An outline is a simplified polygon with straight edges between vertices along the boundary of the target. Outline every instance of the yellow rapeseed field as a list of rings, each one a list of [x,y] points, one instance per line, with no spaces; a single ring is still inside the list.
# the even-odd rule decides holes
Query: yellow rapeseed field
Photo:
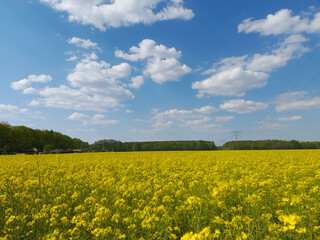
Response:
[[[160,239],[320,239],[320,150],[297,150],[295,151],[245,151],[167,152],[103,153],[56,155],[6,156],[0,156],[0,239]]]

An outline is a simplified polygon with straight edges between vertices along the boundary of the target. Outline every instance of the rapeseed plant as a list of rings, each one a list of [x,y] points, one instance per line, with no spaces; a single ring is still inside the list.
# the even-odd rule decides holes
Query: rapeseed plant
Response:
[[[0,156],[0,239],[160,239],[316,239],[320,237],[320,189],[319,185],[320,173],[319,150],[302,151],[238,151],[170,152],[103,153],[60,155],[24,156]]]

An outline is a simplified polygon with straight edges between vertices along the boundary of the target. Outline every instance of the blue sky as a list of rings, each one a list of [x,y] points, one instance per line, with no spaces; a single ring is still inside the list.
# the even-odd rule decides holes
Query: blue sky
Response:
[[[219,144],[232,139],[230,132],[236,130],[242,132],[240,139],[295,139],[303,141],[319,141],[320,129],[320,50],[320,0],[300,1],[279,0],[275,1],[231,0],[222,1],[202,0],[91,0],[11,0],[0,2],[1,29],[0,46],[1,51],[0,58],[1,71],[0,80],[0,120],[15,125],[23,125],[39,129],[52,129],[91,143],[100,139],[115,139],[123,141],[184,140],[212,140]]]

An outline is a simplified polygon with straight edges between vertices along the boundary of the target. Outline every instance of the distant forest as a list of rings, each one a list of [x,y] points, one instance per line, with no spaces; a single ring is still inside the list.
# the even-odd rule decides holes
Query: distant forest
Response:
[[[0,152],[13,153],[31,153],[35,151],[48,153],[56,149],[64,150],[79,149],[86,149],[90,146],[88,143],[76,138],[72,138],[68,136],[52,130],[43,130],[33,129],[23,126],[12,126],[7,123],[2,122],[0,125]]]
[[[32,153],[36,152],[51,153],[58,153],[79,152],[79,150],[83,152],[91,152],[93,151],[98,152],[105,151],[109,152],[128,151],[158,151],[181,150],[216,150],[216,146],[214,142],[206,141],[170,141],[148,142],[123,142],[110,139],[100,140],[90,145],[77,138],[73,138],[55,131],[33,129],[23,126],[11,126],[10,124],[1,122],[0,125],[0,153]]]
[[[107,139],[96,141],[92,145],[77,138],[72,138],[68,136],[52,130],[42,130],[34,129],[23,126],[12,126],[8,123],[2,122],[0,125],[0,154],[7,153],[11,154],[16,153],[32,153],[36,152],[51,153],[85,152],[108,152],[131,151],[164,151],[187,150],[253,150],[276,149],[320,149],[320,142],[299,142],[295,140],[288,141],[280,140],[241,141],[230,141],[219,147],[217,147],[213,141],[204,141],[200,140],[196,141],[164,141],[142,142],[123,142],[111,139]]]
[[[90,145],[90,148],[95,151],[166,151],[189,150],[217,150],[215,143],[210,141],[165,141],[143,142],[124,142],[113,140],[100,140]]]
[[[279,140],[264,140],[252,141],[246,140],[248,141],[231,141],[224,144],[221,148],[223,150],[258,150],[279,149],[320,149],[320,142],[301,142],[294,140],[289,141]]]

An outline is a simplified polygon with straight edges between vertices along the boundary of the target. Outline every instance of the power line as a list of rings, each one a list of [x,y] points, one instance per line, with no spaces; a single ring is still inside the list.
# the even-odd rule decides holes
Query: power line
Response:
[[[290,89],[290,92],[297,91],[297,90],[302,91],[306,89],[311,85],[317,80],[319,75],[318,71],[318,62],[316,58],[319,51],[315,50],[301,63],[297,62],[293,66],[292,71],[287,71],[288,75],[282,77],[285,78],[275,90],[273,94],[278,95],[280,91],[283,91],[283,89]],[[277,115],[283,116],[284,114],[272,111],[272,113],[270,107],[268,111],[269,113],[269,118],[272,119]],[[265,115],[265,112],[260,112],[256,118],[255,117],[256,122],[262,121],[262,115]],[[316,63],[311,65],[311,70],[309,66],[309,71],[302,76],[298,76],[308,69],[305,68],[312,62]],[[290,83],[293,77],[299,78],[301,81],[296,80],[295,84]],[[287,111],[285,115],[291,114],[295,111]],[[315,85],[313,89],[318,89]]]
[[[232,138],[236,139],[235,140],[235,141],[239,141],[238,140],[241,136],[242,132],[240,131],[235,130],[230,132],[232,136]]]

